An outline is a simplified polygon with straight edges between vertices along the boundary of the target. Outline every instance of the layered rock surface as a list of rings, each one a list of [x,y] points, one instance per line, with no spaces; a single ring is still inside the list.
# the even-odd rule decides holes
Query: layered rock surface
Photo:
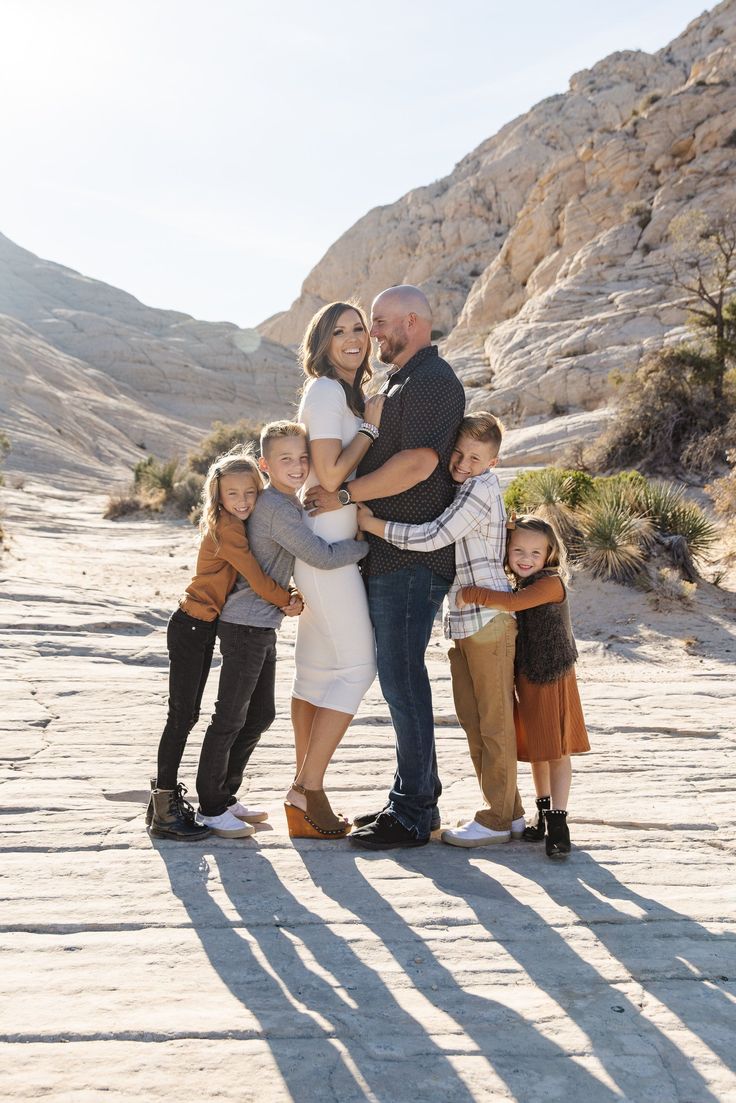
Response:
[[[364,853],[344,841],[289,840],[281,802],[295,769],[289,710],[295,626],[287,623],[278,636],[277,717],[249,762],[246,799],[272,810],[253,838],[185,844],[148,838],[143,815],[167,693],[166,620],[195,563],[197,534],[184,522],[102,521],[103,498],[49,490],[30,479],[25,490],[8,492],[6,521],[13,538],[0,583],[0,812],[3,881],[0,928],[6,1013],[0,1039],[3,1102],[45,1099],[58,1103],[170,1101],[173,1094],[222,1103],[414,1103],[418,1099],[452,1103],[721,1103],[736,1099],[734,1039],[735,864],[733,690],[734,612],[732,595],[702,583],[692,609],[652,610],[642,592],[577,578],[571,596],[581,659],[577,669],[593,752],[576,758],[571,807],[573,852],[564,864],[548,861],[542,845],[520,842],[468,851],[434,842],[419,850]],[[375,682],[335,756],[326,779],[335,806],[351,814],[382,807],[395,765],[390,717]],[[445,825],[474,814],[479,798],[466,740],[454,714],[445,644],[436,634],[429,649]],[[218,682],[214,669],[180,775],[190,787]],[[533,807],[530,770],[521,766],[519,786],[528,810]]]
[[[262,333],[286,344],[296,343],[311,313],[325,302],[354,293],[367,305],[383,287],[408,281],[424,288],[434,306],[436,329],[446,336],[442,347],[467,387],[471,406],[489,405],[517,424],[598,408],[610,398],[610,369],[634,367],[643,353],[678,335],[686,319],[686,305],[672,282],[670,222],[691,208],[725,212],[734,201],[736,151],[736,0],[727,0],[691,23],[685,32],[660,52],[622,51],[571,77],[569,92],[542,101],[464,158],[449,176],[368,213],[332,246],[304,282],[301,296],[288,311],[261,325]]]
[[[183,454],[215,419],[236,420],[242,416],[257,421],[287,414],[293,405],[299,374],[293,354],[274,342],[231,324],[202,322],[181,313],[149,308],[127,293],[35,256],[0,235],[0,425],[14,442],[8,465],[45,475],[109,479],[147,451],[162,455]]]

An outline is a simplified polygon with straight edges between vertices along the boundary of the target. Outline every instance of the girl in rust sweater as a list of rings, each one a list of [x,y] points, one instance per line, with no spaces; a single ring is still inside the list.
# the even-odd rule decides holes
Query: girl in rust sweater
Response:
[[[219,614],[239,575],[245,578],[255,592],[290,616],[302,611],[299,595],[283,588],[264,573],[250,550],[245,523],[265,485],[251,449],[240,446],[219,457],[210,467],[203,488],[203,510],[200,525],[201,539],[195,574],[170,619],[167,631],[167,645],[170,658],[168,716],[158,749],[157,777],[151,781],[152,792],[146,819],[153,836],[192,841],[209,835],[209,828],[196,823],[192,807],[185,799],[186,788],[178,781],[178,770],[189,733],[197,722],[212,659]],[[268,818],[265,810],[245,807],[233,796],[228,810],[234,818],[232,832],[241,835],[253,834],[252,824]]]
[[[510,520],[506,562],[516,584],[516,592],[508,593],[472,586],[463,587],[456,604],[478,604],[516,613],[518,628],[515,665],[517,751],[519,759],[530,762],[537,796],[537,819],[523,834],[527,840],[545,840],[547,855],[552,858],[564,857],[570,850],[567,809],[572,773],[570,755],[590,750],[574,669],[577,651],[573,637],[564,580],[566,574],[564,547],[552,526],[538,517],[527,515]]]

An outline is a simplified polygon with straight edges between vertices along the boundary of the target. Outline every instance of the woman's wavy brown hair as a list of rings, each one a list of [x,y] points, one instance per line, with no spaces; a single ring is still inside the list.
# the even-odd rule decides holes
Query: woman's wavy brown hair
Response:
[[[341,384],[345,392],[348,405],[352,412],[358,416],[363,416],[365,404],[363,386],[369,381],[373,374],[370,362],[371,344],[369,339],[366,355],[357,370],[352,386],[340,379],[328,357],[329,346],[339,317],[346,310],[354,311],[359,317],[368,335],[369,327],[365,313],[357,303],[337,301],[326,305],[314,315],[308,325],[298,351],[299,358],[304,374],[309,378],[327,377],[334,379]]]

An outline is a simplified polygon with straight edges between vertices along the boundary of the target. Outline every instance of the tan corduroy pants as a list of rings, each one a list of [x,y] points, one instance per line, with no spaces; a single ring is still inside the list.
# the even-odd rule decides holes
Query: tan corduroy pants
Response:
[[[514,661],[517,627],[515,619],[509,613],[499,612],[479,631],[470,637],[454,640],[449,652],[454,702],[458,719],[467,736],[471,759],[487,806],[475,813],[475,820],[483,826],[495,830],[509,830],[512,820],[523,816],[523,808],[517,788],[516,740],[513,713]]]

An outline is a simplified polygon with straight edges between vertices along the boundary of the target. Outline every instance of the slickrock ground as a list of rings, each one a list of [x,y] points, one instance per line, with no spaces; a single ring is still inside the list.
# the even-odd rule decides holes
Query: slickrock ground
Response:
[[[5,524],[13,541],[1,564],[3,879],[0,946],[3,962],[2,1099],[87,1103],[92,1100],[361,1101],[563,1100],[567,1103],[710,1103],[736,1100],[734,877],[733,599],[702,585],[693,612],[653,612],[639,593],[577,580],[574,613],[582,655],[579,674],[595,752],[576,761],[572,831],[575,849],[566,864],[551,863],[538,845],[518,843],[471,852],[434,843],[413,852],[364,855],[347,844],[288,840],[280,801],[293,774],[288,709],[294,625],[280,636],[279,718],[253,759],[247,798],[269,804],[273,820],[250,839],[186,845],[151,840],[143,827],[144,801],[166,698],[165,621],[195,561],[195,530],[183,523],[101,521],[102,500],[28,484],[23,491],[8,491]],[[392,732],[376,685],[338,754],[328,782],[338,807],[354,813],[380,806],[392,769]],[[444,791],[440,809],[448,823],[475,810],[476,795],[462,733],[455,722],[443,642],[437,636],[430,650]],[[202,723],[186,756],[181,777],[192,783]],[[520,787],[532,808],[530,779],[523,767]],[[213,672],[203,712],[209,712],[217,680]]]

